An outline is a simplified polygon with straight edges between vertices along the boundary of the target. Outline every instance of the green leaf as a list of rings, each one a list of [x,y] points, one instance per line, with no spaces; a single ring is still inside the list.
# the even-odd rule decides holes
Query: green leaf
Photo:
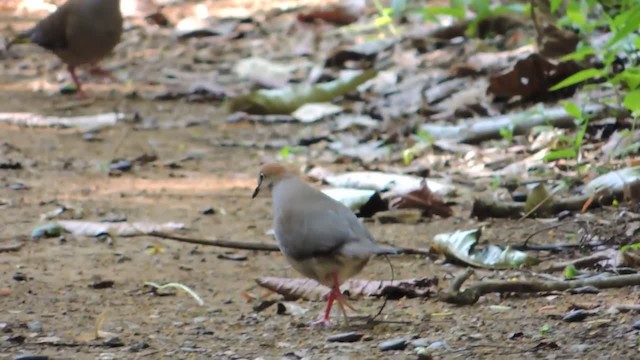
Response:
[[[551,327],[547,324],[544,324],[540,329],[540,333],[543,335],[549,332],[550,328]]]
[[[617,31],[613,31],[614,35],[607,43],[606,47],[610,47],[633,32],[633,31],[637,30],[640,23],[640,6],[636,5],[634,8],[622,14],[618,15],[614,21],[616,23],[622,23],[621,28]]]
[[[635,250],[633,251],[640,250],[640,242],[638,243],[628,244],[621,247],[620,250],[620,251],[625,252],[631,250]]]
[[[286,160],[292,151],[291,152],[291,147],[287,146],[286,146],[282,148],[280,152],[280,155],[282,159]]]
[[[550,3],[550,7],[551,13],[553,13],[557,11],[563,0],[551,0]]]
[[[458,19],[463,19],[466,15],[464,8],[452,8],[435,6],[433,7],[427,7],[422,10],[423,15],[433,17],[440,15],[446,15],[454,17]]]
[[[570,102],[564,102],[564,108],[566,112],[572,116],[577,119],[582,119],[583,117],[582,112],[578,105],[574,103]]]
[[[563,275],[566,280],[570,280],[575,278],[578,274],[578,270],[576,268],[573,264],[566,266],[563,271]]]
[[[640,90],[635,90],[626,94],[623,101],[624,106],[628,109],[634,113],[636,113],[640,112]]]
[[[595,50],[591,47],[590,46],[586,46],[582,48],[561,58],[561,61],[567,61],[574,60],[580,62],[584,60],[587,56],[593,55],[595,54]]]
[[[405,166],[408,166],[415,158],[416,157],[414,152],[410,149],[405,149],[403,152],[403,162]]]
[[[549,153],[544,156],[544,161],[547,162],[553,161],[561,159],[572,159],[577,157],[577,153],[575,149],[573,148],[566,148],[564,149],[556,150]]]
[[[549,91],[556,91],[585,81],[591,79],[596,78],[603,75],[603,70],[592,68],[582,70],[566,78],[550,88]]]

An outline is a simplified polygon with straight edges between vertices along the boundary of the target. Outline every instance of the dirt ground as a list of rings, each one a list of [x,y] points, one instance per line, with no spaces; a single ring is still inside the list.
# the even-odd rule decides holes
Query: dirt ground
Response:
[[[33,88],[52,86],[63,68],[57,66],[29,77],[1,73],[0,110],[4,112],[29,112],[61,116],[104,113],[116,109],[154,120],[162,126],[151,130],[138,130],[132,123],[120,123],[97,134],[100,141],[87,141],[76,130],[29,128],[0,124],[0,160],[20,161],[22,170],[0,169],[1,244],[25,241],[18,251],[0,253],[0,287],[10,289],[11,293],[0,297],[0,359],[9,359],[21,354],[47,355],[52,359],[282,359],[348,359],[417,358],[414,347],[381,353],[379,343],[396,337],[423,338],[432,345],[434,359],[512,359],[517,357],[559,359],[638,358],[638,332],[632,329],[634,313],[607,314],[610,305],[638,302],[638,289],[631,288],[578,295],[560,293],[502,298],[496,295],[485,296],[474,306],[458,307],[430,298],[389,301],[382,318],[407,323],[384,323],[372,328],[347,328],[340,322],[329,328],[314,328],[304,325],[323,310],[324,303],[300,301],[299,305],[310,310],[301,317],[276,314],[275,306],[257,314],[242,293],[268,294],[254,283],[258,276],[299,277],[278,253],[236,251],[247,256],[246,262],[217,258],[225,249],[191,245],[148,237],[116,238],[112,245],[89,238],[24,240],[40,222],[40,215],[63,205],[82,209],[84,220],[100,220],[117,215],[132,221],[185,222],[190,236],[264,242],[275,241],[264,234],[271,226],[270,199],[250,200],[258,166],[263,159],[276,157],[277,151],[215,146],[219,140],[264,138],[271,135],[263,127],[225,123],[226,112],[216,105],[190,103],[183,100],[151,101],[124,97],[130,84],[87,82],[87,90],[96,99],[91,105],[59,111],[60,102],[73,98]],[[384,225],[369,223],[369,227],[378,241],[400,246],[427,247],[436,233],[475,227],[479,222],[469,219],[469,207],[458,206],[452,219],[433,219],[416,225]],[[397,278],[438,277],[441,288],[461,268],[412,255],[392,258]],[[498,244],[517,243],[541,225],[536,222],[488,221],[484,236]],[[206,303],[202,307],[182,292],[174,296],[154,296],[142,287],[145,282],[181,282],[195,290]],[[155,154],[159,159],[118,176],[108,176],[105,168],[114,158],[132,159],[144,154]],[[104,343],[104,339],[82,342],[77,337],[95,330],[97,318],[107,309],[106,319],[100,329],[116,334],[121,343]],[[389,279],[389,270],[384,260],[374,259],[358,278]],[[562,322],[562,316],[575,305],[598,310],[584,322]],[[331,343],[326,337],[348,331],[364,333],[363,340],[353,343]],[[366,313],[375,313],[383,301],[366,297],[353,302]],[[162,165],[191,153],[202,154],[200,159],[181,162],[179,169]],[[99,290],[88,287],[98,279],[114,281],[113,287]],[[205,120],[192,127],[170,125],[187,120]],[[2,68],[11,69],[22,59],[10,58]],[[19,53],[45,54],[32,47]],[[217,211],[212,215],[201,214],[209,206]],[[23,183],[28,189],[13,190],[15,183]],[[17,273],[25,274],[26,280],[17,281]],[[553,241],[540,235],[537,242]],[[154,246],[165,251],[148,251]]]

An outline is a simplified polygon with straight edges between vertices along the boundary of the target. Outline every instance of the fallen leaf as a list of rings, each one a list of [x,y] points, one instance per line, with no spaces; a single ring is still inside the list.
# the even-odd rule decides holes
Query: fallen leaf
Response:
[[[306,12],[300,12],[297,16],[298,20],[302,22],[313,22],[317,20],[321,20],[336,25],[347,25],[357,21],[359,17],[363,15],[366,7],[366,0],[346,0],[315,8],[314,8]]]
[[[491,77],[487,92],[501,98],[510,99],[515,96],[521,96],[522,100],[529,101],[548,100],[571,96],[575,90],[577,86],[571,86],[556,92],[550,92],[549,88],[582,69],[578,64],[572,61],[562,62],[556,64],[538,54],[534,53],[516,63],[511,71],[501,75]]]
[[[145,222],[135,222],[131,223],[123,222],[112,223],[106,222],[96,222],[72,220],[60,220],[55,223],[49,224],[35,229],[32,233],[32,237],[49,236],[59,236],[60,229],[78,236],[94,237],[102,235],[106,235],[128,237],[143,235],[153,232],[172,231],[179,230],[184,228],[184,224],[170,222],[161,224]]]
[[[452,209],[443,202],[441,198],[432,192],[429,188],[425,179],[422,179],[421,186],[420,188],[404,193],[396,193],[394,198],[390,199],[389,204],[389,209],[405,209],[416,208],[422,210],[424,216],[438,215],[444,218],[449,217],[453,214]]]
[[[394,299],[398,299],[404,297],[410,298],[423,297],[430,297],[434,291],[433,287],[437,286],[437,279],[425,279],[414,279],[387,281],[388,280],[363,280],[351,279],[346,281],[341,287],[342,293],[348,293],[349,297],[367,296],[378,297],[385,296]],[[282,295],[288,300],[295,300],[300,298],[313,301],[323,301],[327,299],[330,289],[310,279],[296,279],[273,277],[262,277],[255,280],[259,285]]]
[[[491,269],[501,269],[516,268],[523,264],[532,265],[538,264],[539,260],[530,256],[524,252],[507,247],[503,249],[498,246],[490,244],[480,249],[475,249],[481,234],[480,228],[464,231],[457,231],[453,233],[444,233],[434,236],[432,245],[432,249],[444,255],[450,260],[459,261],[472,266]]]
[[[356,89],[359,85],[372,78],[376,75],[377,71],[371,69],[362,72],[359,74],[328,82],[313,84],[309,84],[305,83],[279,89],[265,89],[256,91],[247,95],[241,95],[233,97],[228,100],[227,106],[231,112],[242,111],[253,114],[290,114],[304,104],[310,103],[327,102]]]

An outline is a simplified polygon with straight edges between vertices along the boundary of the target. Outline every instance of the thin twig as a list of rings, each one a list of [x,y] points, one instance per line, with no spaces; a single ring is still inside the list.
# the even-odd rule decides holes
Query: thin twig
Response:
[[[383,302],[378,311],[370,320],[369,322],[373,323],[378,316],[380,316],[386,305],[389,298],[385,296]],[[395,279],[394,268],[388,256],[387,255],[383,255],[388,264],[389,264],[391,272],[391,282],[392,284]]]
[[[237,249],[276,252],[280,251],[279,247],[274,244],[257,243],[212,239],[201,239],[188,237],[180,235],[166,233],[162,232],[155,231],[147,233],[147,235],[165,239],[173,240],[181,242],[203,245]],[[430,252],[425,249],[395,247],[399,250],[399,254],[412,255],[420,255],[431,256]]]
[[[543,36],[542,31],[538,22],[535,10],[535,0],[531,0],[530,2],[531,12],[531,18],[535,28],[537,35],[536,40],[538,48],[539,50],[542,46],[542,40]]]
[[[190,238],[188,237],[178,235],[159,232],[150,232],[148,235],[161,238],[183,242],[203,245],[246,250],[269,251],[273,252],[280,251],[279,247],[274,244],[255,243],[245,242],[241,242],[225,240],[214,240]]]

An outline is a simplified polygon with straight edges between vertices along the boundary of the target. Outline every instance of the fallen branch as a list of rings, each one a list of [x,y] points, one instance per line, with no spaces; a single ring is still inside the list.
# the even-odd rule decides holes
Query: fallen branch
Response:
[[[573,116],[567,113],[563,107],[552,108],[540,110],[534,109],[520,113],[504,115],[479,119],[473,119],[469,121],[464,121],[457,125],[451,126],[446,126],[431,124],[424,124],[421,129],[427,131],[436,139],[442,139],[451,138],[460,143],[476,144],[489,140],[502,138],[501,130],[505,128],[513,128],[513,135],[520,135],[527,134],[532,128],[543,125],[552,126],[556,128],[575,128],[575,122]],[[599,104],[586,105],[583,110],[585,114],[588,114],[591,120],[596,120],[607,116],[609,112],[609,108]]]
[[[590,267],[602,261],[611,260],[612,255],[605,250],[604,252],[600,252],[579,258],[561,262],[550,264],[544,268],[540,269],[541,272],[550,273],[558,271],[562,271],[568,266],[573,266],[577,268],[577,269]]]
[[[0,246],[0,253],[5,252],[11,252],[20,250],[23,247],[24,243],[13,243],[9,244]]]
[[[525,202],[501,201],[495,200],[491,198],[477,198],[474,202],[471,214],[472,217],[476,217],[480,220],[488,218],[513,218],[518,219],[524,214]],[[593,196],[587,195],[577,195],[564,198],[553,198],[548,206],[548,211],[547,216],[559,213],[563,211],[581,211],[584,205]],[[596,201],[591,202],[588,208],[595,208],[604,205],[611,204],[616,194],[602,196]],[[538,215],[534,213],[532,216]]]
[[[214,240],[193,238],[185,236],[154,231],[146,234],[150,236],[182,242],[208,246],[213,246],[227,248],[246,250],[251,250],[275,252],[279,252],[280,250],[278,246],[274,244],[244,242],[225,240]],[[400,254],[411,255],[419,255],[432,256],[428,249],[409,248],[395,247],[400,250]]]
[[[592,286],[600,289],[611,288],[617,288],[640,285],[640,274],[612,276],[604,278],[601,277],[578,280],[564,281],[483,281],[472,285],[464,290],[460,290],[462,284],[475,272],[471,269],[467,269],[452,280],[450,287],[439,295],[439,300],[459,305],[470,305],[476,303],[481,296],[491,293],[537,293],[544,292],[563,291],[568,289],[588,286]]]
[[[94,130],[115,125],[120,120],[124,119],[124,114],[117,113],[106,113],[93,115],[70,117],[45,116],[33,113],[25,113],[11,112],[9,113],[0,113],[0,123],[7,123],[20,126],[33,127],[50,127],[77,128],[84,131]]]

